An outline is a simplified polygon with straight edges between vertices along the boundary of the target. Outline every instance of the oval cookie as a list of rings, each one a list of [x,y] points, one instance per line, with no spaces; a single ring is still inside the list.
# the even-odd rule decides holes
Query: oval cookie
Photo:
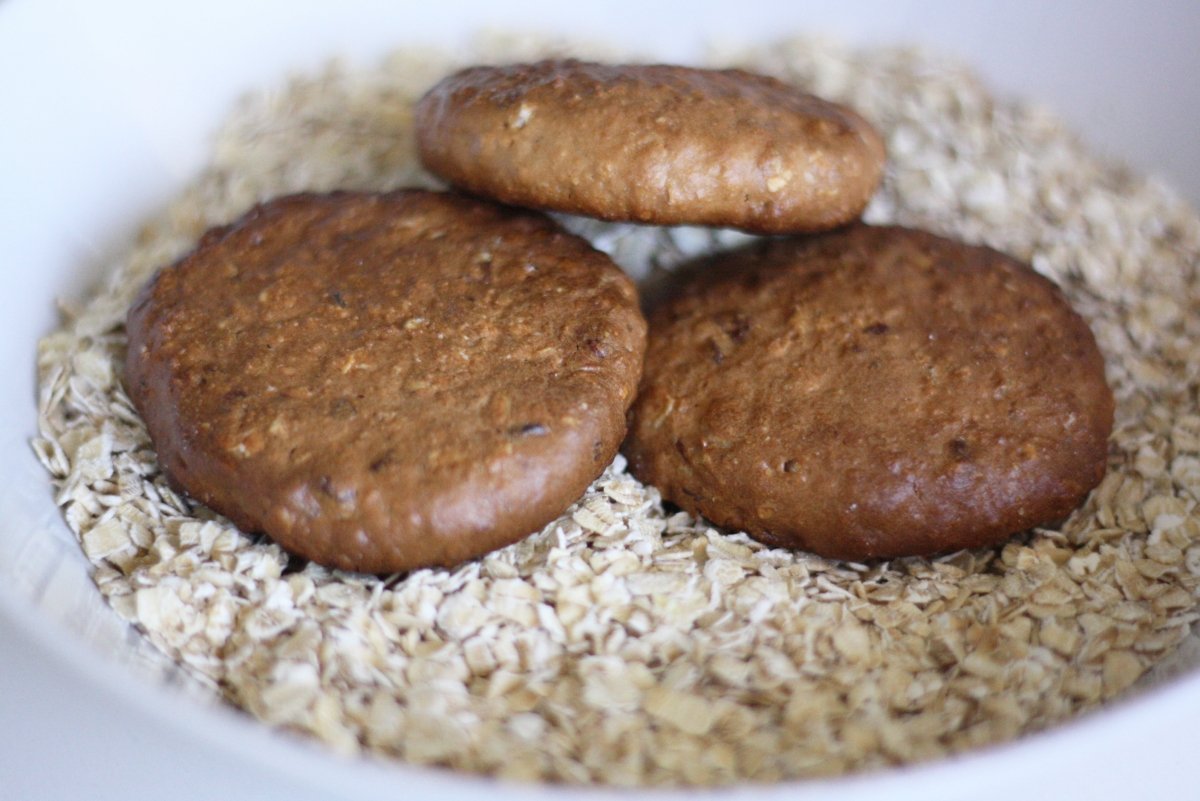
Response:
[[[615,455],[640,371],[646,330],[630,280],[608,259],[543,216],[445,194],[407,191],[384,194],[296,195],[262,204],[233,225],[207,233],[194,251],[145,286],[129,313],[125,384],[150,433],[164,470],[174,482],[248,531],[263,531],[290,551],[332,567],[379,573],[454,564],[514,541],[542,527],[575,500]]]
[[[531,64],[470,68],[442,80],[416,106],[417,140],[422,163],[455,186],[512,204],[640,223],[726,226],[767,233],[825,230],[857,218],[878,185],[884,161],[883,140],[865,120],[848,108],[822,100],[772,78],[737,70],[709,70],[661,65],[608,65],[555,59]]]
[[[746,531],[764,542],[852,560],[934,553],[995,543],[1013,533],[1067,516],[1104,475],[1114,407],[1101,356],[1089,328],[1050,281],[1003,254],[909,229],[855,226],[834,233],[765,242],[697,265],[697,277],[652,312],[645,371],[625,448],[634,474],[680,506],[726,528]]]

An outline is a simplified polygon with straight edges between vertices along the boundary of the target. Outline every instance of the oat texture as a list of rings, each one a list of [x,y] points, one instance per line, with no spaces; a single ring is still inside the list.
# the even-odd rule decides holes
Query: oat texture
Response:
[[[1097,335],[1119,404],[1107,478],[1063,526],[1028,533],[994,549],[860,566],[774,549],[669,509],[617,459],[565,515],[528,539],[458,568],[379,578],[335,572],[293,560],[263,537],[246,535],[169,488],[120,383],[125,308],[143,280],[186,250],[207,226],[232,219],[257,200],[300,189],[381,188],[433,184],[414,162],[410,104],[463,58],[402,52],[371,68],[336,66],[246,99],[219,130],[211,165],[140,236],[90,301],[67,309],[62,328],[41,342],[38,455],[53,477],[56,499],[94,569],[94,580],[112,608],[216,694],[272,726],[317,737],[337,750],[520,779],[624,785],[708,785],[841,774],[930,759],[1041,730],[1129,692],[1170,661],[1200,614],[1200,219],[1169,190],[1094,159],[1050,113],[997,98],[959,65],[909,48],[862,51],[807,38],[749,52],[713,51],[713,62],[765,71],[855,106],[884,132],[891,157],[884,186],[866,213],[872,222],[897,221],[1003,249],[1059,282]],[[625,226],[567,220],[639,278],[746,237],[732,232]],[[481,43],[476,58],[495,61],[532,55],[528,42]]]

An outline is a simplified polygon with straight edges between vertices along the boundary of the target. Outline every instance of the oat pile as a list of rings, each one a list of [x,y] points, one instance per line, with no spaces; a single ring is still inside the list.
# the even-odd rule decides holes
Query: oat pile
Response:
[[[1051,114],[996,99],[961,66],[909,49],[859,51],[807,38],[748,53],[714,52],[713,61],[769,72],[856,107],[886,134],[891,159],[885,185],[867,212],[868,221],[898,221],[1003,249],[1057,280],[1096,332],[1118,401],[1109,475],[1081,509],[1058,530],[1038,530],[995,549],[864,566],[772,549],[663,508],[658,493],[628,476],[619,457],[564,516],[527,540],[458,568],[382,578],[339,573],[292,561],[268,540],[246,535],[168,488],[120,382],[125,307],[152,271],[183,253],[207,226],[233,219],[256,200],[299,189],[384,188],[431,183],[414,162],[409,104],[456,63],[443,54],[401,53],[363,72],[336,66],[245,101],[219,131],[211,167],[144,231],[103,288],[41,343],[38,455],[53,476],[58,502],[94,568],[95,584],[116,611],[217,694],[270,725],[318,737],[336,749],[513,778],[624,785],[709,785],[838,774],[928,759],[1040,730],[1124,694],[1185,642],[1200,613],[1200,219],[1170,191],[1095,160]],[[569,220],[638,277],[745,237],[693,228],[661,229]],[[532,44],[509,41],[480,45],[479,61],[528,57]]]

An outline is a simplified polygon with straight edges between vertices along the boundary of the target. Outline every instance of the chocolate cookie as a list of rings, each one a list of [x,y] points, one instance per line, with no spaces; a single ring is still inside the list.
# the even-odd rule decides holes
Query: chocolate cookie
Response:
[[[429,169],[458,187],[512,204],[642,223],[726,226],[767,233],[825,230],[858,218],[880,180],[884,159],[882,139],[864,119],[849,109],[812,96],[775,79],[738,70],[717,71],[670,66],[615,66],[555,59],[531,64],[470,68],[442,80],[415,107],[420,158]]]
[[[698,266],[693,279],[652,313],[645,369],[626,447],[633,473],[685,509],[727,528],[744,530],[766,543],[855,560],[939,552],[991,544],[1023,529],[1065,517],[1104,476],[1114,400],[1105,380],[1103,361],[1090,330],[1050,281],[1001,253],[902,228],[856,226],[826,235],[764,242]]]
[[[288,550],[326,565],[375,573],[454,564],[516,540],[542,527],[574,501],[615,455],[640,371],[646,332],[632,284],[609,259],[543,216],[446,194],[408,191],[385,194],[296,195],[260,205],[232,226],[208,232],[192,253],[162,272],[144,288],[128,315],[127,389],[148,427],[163,468],[174,482],[248,531],[264,531]]]

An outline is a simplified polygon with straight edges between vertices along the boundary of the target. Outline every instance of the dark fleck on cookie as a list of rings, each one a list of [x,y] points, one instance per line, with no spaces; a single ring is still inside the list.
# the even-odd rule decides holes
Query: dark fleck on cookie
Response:
[[[417,145],[425,166],[457,187],[512,204],[642,223],[725,226],[770,233],[825,230],[857,218],[879,184],[885,150],[878,132],[852,110],[820,99],[772,78],[737,70],[708,70],[662,65],[608,65],[553,59],[532,64],[470,68],[442,80],[416,106]]]
[[[248,531],[264,531],[288,550],[332,567],[379,573],[454,564],[514,541],[544,526],[576,499],[616,453],[640,371],[645,332],[633,285],[609,259],[543,216],[446,194],[406,191],[387,194],[296,195],[264,203],[230,226],[208,232],[192,252],[145,286],[129,313],[125,384],[150,433],[164,470],[174,482]]]
[[[644,375],[625,447],[633,473],[679,505],[726,528],[746,531],[764,542],[853,560],[940,552],[995,543],[1011,534],[1067,516],[1104,475],[1114,402],[1092,332],[1051,282],[1004,254],[907,229],[858,225],[825,235],[769,241],[703,262],[681,276],[681,286],[652,312]]]

